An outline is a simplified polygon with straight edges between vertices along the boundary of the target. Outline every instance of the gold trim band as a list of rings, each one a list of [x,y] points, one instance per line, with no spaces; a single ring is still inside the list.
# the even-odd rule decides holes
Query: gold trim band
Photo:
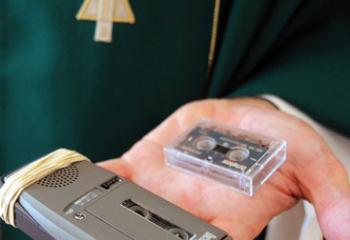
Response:
[[[210,47],[208,58],[208,71],[211,72],[213,65],[216,49],[218,33],[218,31],[220,12],[221,0],[215,0],[214,12],[213,19],[211,36]]]

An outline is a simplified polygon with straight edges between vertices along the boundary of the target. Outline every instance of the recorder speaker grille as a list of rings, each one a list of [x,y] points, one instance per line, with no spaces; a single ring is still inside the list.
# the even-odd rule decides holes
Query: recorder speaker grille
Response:
[[[37,184],[44,187],[55,188],[65,187],[72,184],[73,183],[77,180],[79,176],[79,172],[78,168],[74,165],[70,165],[70,166],[60,169],[53,173],[38,181]]]

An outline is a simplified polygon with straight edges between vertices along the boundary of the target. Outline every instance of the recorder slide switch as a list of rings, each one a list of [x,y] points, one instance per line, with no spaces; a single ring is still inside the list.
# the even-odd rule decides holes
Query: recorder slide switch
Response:
[[[102,187],[107,190],[113,185],[121,180],[120,179],[119,177],[114,177],[104,183],[100,185],[102,186],[100,187]]]

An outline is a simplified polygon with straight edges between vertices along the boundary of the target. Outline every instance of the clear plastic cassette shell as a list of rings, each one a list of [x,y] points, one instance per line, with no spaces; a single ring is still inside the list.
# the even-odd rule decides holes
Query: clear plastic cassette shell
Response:
[[[230,186],[242,193],[252,196],[260,186],[264,184],[269,178],[283,163],[286,159],[286,149],[287,145],[286,141],[273,139],[259,134],[232,127],[208,120],[202,120],[188,131],[180,136],[170,145],[165,148],[166,163],[175,168],[188,173],[198,175],[215,180]]]

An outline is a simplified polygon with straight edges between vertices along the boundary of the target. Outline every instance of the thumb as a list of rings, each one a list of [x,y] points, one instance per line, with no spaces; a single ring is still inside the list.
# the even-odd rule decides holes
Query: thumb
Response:
[[[307,178],[308,180],[303,182],[307,185],[304,190],[306,197],[314,206],[316,210],[318,220],[323,234],[327,240],[346,240],[350,239],[350,189],[348,177],[344,167],[334,158],[330,165],[323,171],[318,171]]]
[[[274,136],[278,139],[286,139],[288,142],[288,159],[285,165],[296,179],[303,196],[312,203],[315,208],[322,232],[327,240],[350,240],[350,192],[349,179],[345,168],[335,156],[319,134],[315,132],[313,128],[307,124],[295,118],[283,113],[270,113],[268,117],[265,116],[265,112],[256,112],[250,112],[240,124],[249,129],[269,135]]]
[[[328,202],[321,204],[316,205],[316,207],[321,228],[324,233],[325,238],[328,240],[345,240],[350,239],[350,198],[349,194],[346,195],[337,197],[337,198],[328,199]]]

